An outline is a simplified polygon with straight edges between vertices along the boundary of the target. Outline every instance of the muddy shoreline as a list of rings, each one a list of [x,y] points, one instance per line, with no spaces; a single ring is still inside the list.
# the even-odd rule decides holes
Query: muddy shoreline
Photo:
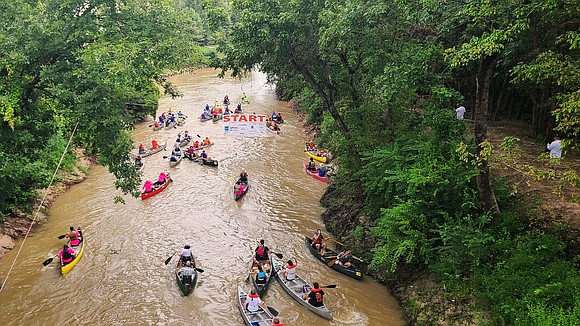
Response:
[[[97,160],[93,157],[85,156],[83,150],[78,149],[73,151],[77,158],[74,168],[70,171],[60,172],[58,175],[61,181],[54,183],[50,188],[38,190],[39,195],[31,209],[31,213],[27,213],[21,211],[7,217],[0,224],[0,259],[8,252],[15,248],[15,244],[17,240],[24,238],[37,211],[39,211],[31,230],[32,233],[40,225],[44,223],[48,220],[47,212],[58,196],[64,193],[72,186],[82,182],[88,178],[88,172],[91,166],[97,165]],[[43,203],[42,202],[46,192],[46,197]]]

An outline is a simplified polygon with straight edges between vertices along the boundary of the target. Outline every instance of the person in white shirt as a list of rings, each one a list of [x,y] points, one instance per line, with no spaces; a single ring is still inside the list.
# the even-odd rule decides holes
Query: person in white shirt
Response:
[[[190,245],[185,245],[183,249],[181,249],[180,254],[180,258],[183,264],[184,264],[188,261],[192,261],[192,250],[190,249]]]
[[[296,273],[297,261],[295,257],[293,257],[292,260],[288,260],[287,264],[282,272],[283,275],[286,280],[291,281],[295,279],[296,277]]]
[[[192,275],[193,277],[194,270],[191,266],[191,261],[187,261],[180,271],[181,271],[181,275],[182,277],[183,283],[187,284],[191,284],[192,280]]]
[[[246,297],[245,308],[250,312],[257,312],[259,309],[262,302],[258,294],[257,294],[255,290],[251,290],[250,294]]]
[[[464,119],[464,115],[466,111],[465,107],[461,105],[455,110],[457,115],[457,119],[462,120]]]
[[[558,136],[555,136],[554,138],[555,140],[547,145],[547,149],[550,151],[550,157],[553,158],[561,158],[562,153],[561,150],[561,143]]]

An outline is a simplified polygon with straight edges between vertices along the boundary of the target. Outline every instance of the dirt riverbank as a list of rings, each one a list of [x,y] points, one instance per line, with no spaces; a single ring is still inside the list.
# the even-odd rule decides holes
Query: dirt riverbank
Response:
[[[72,185],[77,184],[85,180],[88,176],[88,171],[90,167],[97,163],[95,158],[85,156],[83,150],[78,149],[74,151],[77,157],[77,161],[74,167],[71,171],[62,171],[57,174],[58,182],[54,183],[50,188],[38,190],[39,195],[31,209],[31,213],[22,212],[18,212],[8,217],[0,223],[0,259],[7,252],[14,249],[16,240],[21,239],[25,236],[32,221],[34,220],[32,231],[39,225],[45,222],[48,218],[46,213],[56,198],[61,194],[68,190]],[[34,219],[35,215],[38,210],[35,221]],[[44,202],[41,200],[45,197]]]

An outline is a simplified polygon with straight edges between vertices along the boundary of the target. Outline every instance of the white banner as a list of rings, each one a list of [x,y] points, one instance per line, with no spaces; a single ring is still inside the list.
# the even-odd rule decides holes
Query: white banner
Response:
[[[267,132],[266,123],[268,118],[264,115],[246,114],[234,114],[232,115],[224,115],[223,120],[224,134],[233,136],[252,137],[262,137],[267,136]]]

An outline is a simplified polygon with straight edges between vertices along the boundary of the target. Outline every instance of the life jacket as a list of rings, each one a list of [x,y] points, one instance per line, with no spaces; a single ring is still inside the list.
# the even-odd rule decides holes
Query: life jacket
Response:
[[[258,298],[259,298],[259,295],[257,294],[250,294],[252,293],[248,294],[248,297],[253,299]]]
[[[316,234],[313,238],[313,243],[319,244],[322,243],[322,239],[323,237],[321,233],[317,238]]]
[[[67,249],[67,250],[62,249],[62,257],[61,259],[63,263],[68,263],[72,261],[74,257],[72,253]]]
[[[264,256],[265,252],[265,246],[259,246],[256,251],[257,255],[262,256]]]

